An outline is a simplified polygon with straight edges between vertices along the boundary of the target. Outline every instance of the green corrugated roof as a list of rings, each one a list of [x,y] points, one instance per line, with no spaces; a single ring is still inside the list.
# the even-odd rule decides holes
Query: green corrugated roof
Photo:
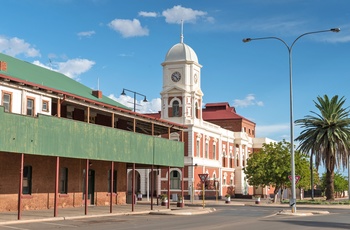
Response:
[[[72,94],[102,103],[104,103],[115,106],[130,110],[129,108],[109,98],[110,97],[103,96],[100,99],[92,95],[92,89],[68,77],[61,73],[50,70],[25,61],[20,60],[4,54],[0,53],[0,61],[3,61],[7,63],[7,70],[2,72],[0,68],[0,74],[15,78],[47,87],[61,91]]]

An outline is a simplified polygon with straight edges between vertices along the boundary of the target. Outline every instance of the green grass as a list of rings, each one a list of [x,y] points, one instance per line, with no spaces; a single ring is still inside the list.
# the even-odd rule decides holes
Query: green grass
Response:
[[[327,201],[323,199],[318,199],[310,200],[312,199],[307,199],[305,200],[297,200],[297,204],[307,204],[324,205],[350,205],[350,201],[348,200],[341,200],[331,201]],[[284,200],[281,202],[285,204],[290,202],[289,201],[288,199],[287,199],[285,200]]]

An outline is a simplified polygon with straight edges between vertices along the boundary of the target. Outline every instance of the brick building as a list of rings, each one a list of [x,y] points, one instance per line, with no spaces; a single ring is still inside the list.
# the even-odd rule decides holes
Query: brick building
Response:
[[[109,205],[112,212],[112,206],[119,204],[125,204],[128,197],[128,186],[135,193],[134,179],[127,180],[127,169],[143,168],[153,172],[154,168],[183,167],[184,161],[184,145],[182,141],[176,142],[168,140],[170,135],[182,136],[185,126],[139,114],[131,111],[126,107],[103,95],[100,90],[93,90],[60,73],[43,68],[0,53],[0,212],[7,211],[18,211],[19,219],[22,210],[53,209],[55,217],[59,208],[85,206],[85,213],[89,205]]]
[[[202,183],[198,174],[207,174],[205,185],[205,198],[223,197],[227,194],[238,197],[256,194],[267,195],[270,191],[261,189],[254,191],[253,187],[248,185],[243,170],[250,154],[261,148],[264,143],[268,143],[274,141],[267,138],[256,138],[256,124],[236,113],[235,108],[230,106],[228,102],[203,104],[203,93],[201,87],[201,67],[196,54],[192,48],[184,43],[182,34],[179,42],[169,49],[162,64],[163,70],[161,98],[161,109],[159,113],[147,115],[183,125],[187,127],[184,134],[185,148],[184,170],[177,168],[171,168],[170,173],[162,172],[160,180],[167,181],[169,177],[172,182],[170,186],[172,193],[176,193],[184,188],[185,195],[191,199],[197,199],[203,195]],[[180,140],[178,135],[174,134],[169,139]],[[165,191],[165,187],[160,187],[160,192]],[[182,179],[184,183],[184,187],[179,183]]]

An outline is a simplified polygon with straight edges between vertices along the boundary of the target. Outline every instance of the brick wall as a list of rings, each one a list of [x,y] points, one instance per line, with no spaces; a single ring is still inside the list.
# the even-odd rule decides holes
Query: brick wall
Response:
[[[28,165],[32,166],[32,193],[29,195],[22,195],[22,206],[23,210],[49,209],[54,207],[55,176],[56,170],[56,157],[52,157],[31,155],[24,155],[24,166]],[[20,154],[12,153],[0,153],[0,212],[7,211],[17,211],[20,173]],[[84,205],[83,198],[83,171],[85,168],[86,160],[67,158],[60,158],[60,167],[64,167],[68,168],[68,194],[59,194],[58,203],[58,207],[76,207]],[[90,169],[95,171],[95,191],[94,195],[95,199],[94,205],[109,205],[110,199],[110,195],[108,192],[108,170],[110,170],[111,162],[93,160]],[[113,194],[113,203],[118,204],[125,204],[126,200],[126,163],[115,163],[114,167],[117,172],[117,194]]]

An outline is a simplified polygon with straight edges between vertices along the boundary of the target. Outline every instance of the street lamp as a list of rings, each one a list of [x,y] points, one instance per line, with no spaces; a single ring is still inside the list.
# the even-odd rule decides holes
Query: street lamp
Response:
[[[126,96],[126,95],[125,91],[130,92],[134,94],[134,100],[133,105],[134,103],[134,107],[133,111],[136,112],[136,95],[139,95],[144,97],[143,103],[144,102],[148,102],[145,95],[138,93],[134,91],[133,91],[123,88],[123,90],[121,94],[121,95]]]
[[[296,38],[290,46],[283,40],[280,38],[276,37],[272,37],[250,38],[244,38],[243,41],[244,43],[249,42],[254,40],[275,39],[280,41],[287,47],[289,55],[289,69],[290,91],[290,139],[291,145],[290,149],[291,155],[291,168],[292,186],[291,190],[292,194],[292,199],[290,200],[290,204],[293,213],[296,212],[296,202],[295,181],[295,172],[294,151],[294,133],[293,112],[293,100],[292,79],[292,49],[295,43],[302,37],[306,35],[327,32],[340,32],[340,28],[331,28],[333,29],[317,31],[309,32],[302,34]]]

